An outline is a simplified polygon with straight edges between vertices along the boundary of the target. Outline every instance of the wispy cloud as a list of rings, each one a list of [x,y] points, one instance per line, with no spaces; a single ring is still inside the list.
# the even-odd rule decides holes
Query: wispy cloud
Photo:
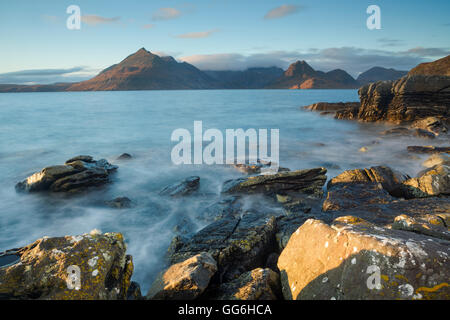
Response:
[[[403,52],[405,54],[411,54],[419,56],[430,57],[437,57],[446,56],[450,54],[450,50],[447,48],[432,48],[416,47]]]
[[[398,46],[403,44],[404,42],[403,40],[387,38],[379,38],[381,39],[377,39],[377,42],[384,46],[391,47],[393,47]]]
[[[167,20],[174,19],[182,15],[181,11],[175,8],[171,8],[169,7],[167,8],[162,8],[158,9],[158,11],[153,14],[152,19],[155,20]]]
[[[117,17],[109,18],[96,15],[84,15],[80,18],[82,22],[92,26],[95,26],[101,24],[105,24],[117,22],[120,20],[120,17]]]
[[[212,30],[201,32],[194,32],[182,34],[176,36],[177,38],[188,39],[193,39],[204,38],[208,37],[214,33],[215,33],[219,30],[214,29],[216,30]]]
[[[293,14],[299,11],[302,7],[297,5],[291,5],[285,4],[278,7],[271,9],[264,17],[264,19],[275,19],[284,17],[288,15]]]
[[[101,70],[80,66],[66,69],[40,69],[24,70],[0,74],[0,83],[9,84],[27,84],[32,83],[47,84],[59,82],[75,82],[85,80],[90,78],[99,72]]]
[[[145,24],[144,26],[143,24],[143,29],[151,29],[156,25],[152,24]]]

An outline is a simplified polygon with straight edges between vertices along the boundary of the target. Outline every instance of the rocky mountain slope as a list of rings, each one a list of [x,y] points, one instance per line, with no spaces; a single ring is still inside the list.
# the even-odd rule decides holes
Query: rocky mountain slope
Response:
[[[408,74],[408,71],[401,71],[393,69],[389,69],[381,67],[373,67],[365,72],[361,73],[356,80],[357,80],[360,85],[364,85],[368,84],[372,82],[392,80],[396,80]]]

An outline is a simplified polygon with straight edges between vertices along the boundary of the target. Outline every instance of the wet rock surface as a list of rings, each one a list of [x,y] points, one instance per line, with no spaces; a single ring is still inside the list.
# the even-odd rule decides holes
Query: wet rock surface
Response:
[[[223,186],[222,193],[235,194],[241,193],[248,194],[255,194],[259,193],[269,195],[282,192],[298,192],[310,194],[321,194],[322,190],[322,187],[326,181],[326,174],[327,170],[324,168],[317,168],[313,169],[310,169],[287,172],[269,175],[262,175],[226,181]]]
[[[126,299],[133,271],[132,257],[126,254],[126,247],[123,237],[120,233],[108,233],[104,234],[93,233],[77,236],[70,236],[55,238],[42,238],[25,247],[9,251],[8,255],[13,254],[21,259],[12,265],[0,266],[0,298],[7,299],[36,299],[69,300]],[[77,269],[80,273],[74,278]]]
[[[200,177],[196,176],[192,176],[187,178],[180,182],[172,184],[172,185],[166,187],[162,190],[160,191],[160,195],[164,195],[174,197],[185,196],[191,194],[196,191],[197,191],[200,185]]]
[[[118,167],[109,163],[104,159],[96,161],[90,156],[78,156],[66,161],[65,165],[61,165],[48,167],[39,172],[32,175],[25,180],[16,185],[16,191],[38,192],[47,191],[73,193],[87,190],[88,188],[101,186],[110,182],[110,174],[114,172]]]

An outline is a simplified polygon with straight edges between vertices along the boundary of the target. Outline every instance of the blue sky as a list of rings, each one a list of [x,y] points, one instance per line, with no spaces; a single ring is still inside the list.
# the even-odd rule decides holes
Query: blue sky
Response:
[[[189,62],[202,69],[244,69],[248,67],[276,65],[285,68],[295,60],[305,60],[317,69],[327,71],[337,68],[343,69],[355,76],[375,65],[400,69],[408,69],[421,62],[434,60],[450,54],[450,1],[445,0],[425,1],[343,0],[339,1],[281,0],[203,0],[181,1],[174,0],[128,1],[80,0],[30,1],[0,1],[0,83],[48,83],[58,81],[71,81],[89,78],[102,69],[119,62],[127,56],[142,47],[161,55],[173,55],[176,59]],[[67,7],[74,4],[79,5],[83,17],[81,30],[70,30],[66,29]],[[368,30],[366,26],[367,17],[366,8],[374,3],[381,8],[381,30]]]

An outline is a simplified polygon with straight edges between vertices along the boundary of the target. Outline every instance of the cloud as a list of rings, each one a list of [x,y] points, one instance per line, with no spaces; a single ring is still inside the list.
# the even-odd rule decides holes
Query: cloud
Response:
[[[181,11],[177,9],[173,8],[159,8],[158,11],[153,14],[152,19],[155,20],[167,20],[174,19],[180,16],[181,16]]]
[[[54,23],[56,24],[61,22],[62,21],[61,17],[56,16],[52,15],[42,15],[42,18],[47,22]]]
[[[143,28],[146,29],[150,29],[154,27],[156,25],[152,24],[147,24],[143,25]]]
[[[187,39],[193,39],[204,38],[208,37],[214,33],[218,31],[219,30],[208,30],[210,31],[199,32],[195,32],[187,33],[175,36],[178,38]]]
[[[379,38],[381,39],[377,39],[377,42],[384,46],[391,47],[402,45],[404,41],[402,40],[386,38]]]
[[[410,54],[419,56],[432,57],[437,57],[446,56],[450,54],[450,50],[447,48],[432,48],[416,47],[402,53],[406,54]]]
[[[302,7],[301,7],[297,5],[287,5],[285,4],[270,10],[264,17],[264,19],[274,19],[281,18],[288,15],[293,14],[299,11]]]
[[[409,70],[420,63],[430,61],[448,54],[445,49],[433,50],[437,48],[423,48],[419,49],[415,48],[405,51],[372,50],[354,47],[341,47],[339,48],[313,49],[302,51],[275,51],[248,55],[244,55],[236,53],[228,53],[204,55],[196,55],[183,57],[179,59],[190,63],[202,70],[243,70],[253,67],[267,67],[276,66],[285,69],[292,63],[298,60],[306,60],[315,70],[330,71],[334,69],[341,69],[345,70],[355,77],[360,73],[365,71],[375,66],[390,68],[394,68],[398,70]],[[429,53],[437,54],[442,53],[430,59]]]
[[[120,20],[120,17],[118,17],[108,18],[96,15],[84,15],[80,18],[82,22],[92,26],[95,26],[99,24],[103,24],[112,23],[116,22]]]
[[[40,69],[24,70],[0,74],[0,83],[7,84],[25,84],[32,83],[47,84],[59,82],[75,82],[89,79],[98,73],[100,70],[96,69],[92,69],[85,67],[72,67],[74,68],[60,69]]]

